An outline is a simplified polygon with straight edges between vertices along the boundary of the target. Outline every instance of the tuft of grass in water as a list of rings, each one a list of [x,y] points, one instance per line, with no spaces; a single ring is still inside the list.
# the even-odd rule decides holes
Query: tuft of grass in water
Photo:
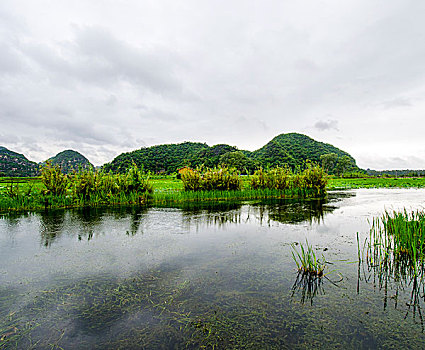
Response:
[[[424,268],[425,246],[425,212],[417,211],[408,212],[405,210],[400,212],[395,211],[391,212],[386,211],[380,218],[373,218],[372,225],[370,230],[367,254],[368,261],[370,265],[378,265],[382,266],[391,263],[394,268],[404,268],[409,267],[417,277]]]
[[[398,293],[407,289],[411,289],[409,302],[405,304],[408,307],[405,318],[410,311],[414,320],[417,316],[424,332],[424,322],[422,315],[423,299],[425,288],[425,213],[420,211],[386,211],[383,215],[372,220],[369,235],[366,239],[362,250],[364,265],[368,267],[368,272],[373,272],[373,281],[379,288],[385,290],[384,309],[392,297],[397,308]],[[388,289],[394,283],[395,294],[389,298]],[[360,247],[358,243],[359,257],[359,269],[358,273],[360,277]],[[364,277],[366,281],[370,278],[364,270]]]
[[[292,244],[292,255],[297,267],[299,274],[305,275],[313,277],[322,277],[324,274],[324,270],[326,266],[326,262],[323,255],[318,258],[312,246],[308,244],[306,239],[306,247],[303,246],[303,244],[299,244],[300,248],[300,251],[297,250],[295,244]]]

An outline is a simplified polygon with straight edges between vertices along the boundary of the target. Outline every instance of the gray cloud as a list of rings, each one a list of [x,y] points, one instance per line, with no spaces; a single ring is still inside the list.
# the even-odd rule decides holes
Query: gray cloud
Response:
[[[320,131],[334,130],[339,131],[338,126],[338,121],[336,120],[319,120],[321,121],[317,121],[314,125],[314,129],[315,128]]]
[[[0,144],[28,152],[32,159],[43,160],[65,148],[76,148],[99,165],[121,152],[144,145],[191,140],[212,144],[225,142],[246,149],[257,149],[279,133],[305,130],[312,137],[352,153],[363,167],[408,165],[412,167],[422,167],[421,159],[425,159],[425,150],[423,146],[425,98],[424,44],[425,23],[422,19],[425,3],[420,1],[390,0],[369,0],[284,2],[275,0],[261,2],[241,1],[207,3],[189,0],[183,4],[168,0],[158,3],[130,0],[123,6],[119,2],[97,0],[68,2],[17,0],[5,0],[0,3],[0,118],[1,127]],[[27,141],[36,135],[36,142]]]

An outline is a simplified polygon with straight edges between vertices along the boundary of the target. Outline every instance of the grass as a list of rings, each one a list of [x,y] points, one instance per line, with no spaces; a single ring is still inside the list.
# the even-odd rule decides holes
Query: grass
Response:
[[[369,272],[363,271],[364,277],[366,281],[370,279],[373,271],[373,283],[377,285],[380,290],[384,290],[384,309],[390,298],[394,298],[396,308],[399,291],[410,290],[410,300],[405,304],[409,307],[406,315],[411,312],[414,319],[418,317],[424,333],[424,323],[422,315],[422,306],[425,287],[425,268],[424,264],[425,252],[425,213],[420,211],[385,212],[382,216],[372,220],[369,236],[365,241],[362,250],[358,244],[359,256],[359,279],[360,277],[360,263],[363,261]],[[393,295],[389,296],[389,286],[394,285],[390,290]]]
[[[297,250],[295,244],[292,245],[292,254],[293,258],[297,265],[298,272],[301,274],[306,275],[313,277],[322,277],[326,266],[325,259],[322,254],[322,257],[318,258],[313,248],[306,242],[306,247],[303,246],[303,244],[299,244],[300,248],[300,251]]]
[[[407,269],[416,276],[422,273],[424,269],[425,247],[425,213],[420,211],[408,212],[405,210],[400,212],[385,212],[382,217],[373,219],[369,237],[367,256],[368,261],[371,266],[379,266],[397,272],[405,273]]]
[[[372,188],[425,188],[425,178],[371,178],[330,178],[328,183],[327,190],[344,189]]]
[[[174,176],[160,175],[162,176],[150,176],[149,181],[153,188],[151,203],[156,204],[209,201],[243,200],[273,198],[316,197],[325,195],[318,195],[309,190],[301,191],[293,188],[281,189],[252,189],[253,176],[240,176],[241,190],[233,191],[200,191],[195,193],[191,191],[184,191],[183,182]],[[45,208],[46,199],[35,201],[36,194],[46,189],[40,177],[24,178],[2,177],[0,181],[0,211],[19,210],[39,210]],[[345,178],[332,178],[328,179],[326,190],[365,188],[420,188],[425,187],[425,178],[359,178],[355,179]],[[68,193],[62,196],[48,197],[48,207],[56,208],[75,207],[87,205],[92,206],[127,204],[138,204],[140,199],[129,195],[115,194],[106,199],[99,195],[94,194],[88,203],[81,200],[72,199]],[[19,192],[21,196],[10,196],[10,192]]]

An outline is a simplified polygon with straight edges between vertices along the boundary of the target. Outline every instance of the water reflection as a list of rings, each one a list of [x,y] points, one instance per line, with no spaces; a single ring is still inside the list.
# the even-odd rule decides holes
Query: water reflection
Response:
[[[56,211],[47,211],[40,214],[40,235],[41,241],[43,246],[49,247],[56,239],[62,235],[64,227],[65,217],[65,211],[61,210]]]
[[[365,249],[367,254],[362,254],[367,257],[362,261],[359,254],[358,277],[358,294],[360,291],[360,282],[363,281],[367,284],[373,284],[383,295],[383,309],[386,310],[391,303],[395,309],[400,309],[405,310],[405,319],[410,315],[415,323],[420,325],[423,333],[425,329],[424,326],[423,310],[425,306],[425,263],[422,261],[413,262],[406,254],[393,253],[382,255],[381,247],[370,246]]]
[[[124,231],[128,235],[135,235],[140,229],[143,214],[147,212],[148,208],[136,207],[122,207],[120,208],[85,208],[69,210],[60,210],[46,211],[39,214],[40,224],[40,237],[42,246],[49,247],[63,235],[76,236],[79,241],[85,240],[89,241],[100,234],[105,218],[109,218],[115,220],[119,220],[124,219],[129,220],[128,230]]]
[[[315,223],[320,224],[327,213],[330,213],[337,208],[330,204],[328,199],[303,200],[287,199],[275,199],[271,200],[254,201],[242,203],[241,202],[231,203],[210,203],[201,207],[193,207],[187,206],[183,211],[183,219],[187,226],[194,225],[198,228],[200,225],[213,226],[222,226],[226,224],[232,224],[251,223],[270,226],[273,222],[285,224],[297,224],[305,222],[310,224]]]

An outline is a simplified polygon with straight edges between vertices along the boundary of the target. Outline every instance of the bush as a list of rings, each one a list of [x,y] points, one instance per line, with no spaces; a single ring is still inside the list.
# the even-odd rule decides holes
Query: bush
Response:
[[[48,161],[45,166],[42,167],[41,172],[41,178],[42,182],[46,188],[44,194],[56,196],[60,196],[66,193],[69,186],[69,179],[67,175],[63,174],[59,166],[54,166]]]
[[[181,179],[183,182],[184,191],[201,191],[218,190],[222,191],[229,190],[241,190],[241,180],[239,177],[239,173],[235,170],[224,167],[222,168],[216,168],[203,170],[203,168],[191,169],[185,169],[181,174]]]

